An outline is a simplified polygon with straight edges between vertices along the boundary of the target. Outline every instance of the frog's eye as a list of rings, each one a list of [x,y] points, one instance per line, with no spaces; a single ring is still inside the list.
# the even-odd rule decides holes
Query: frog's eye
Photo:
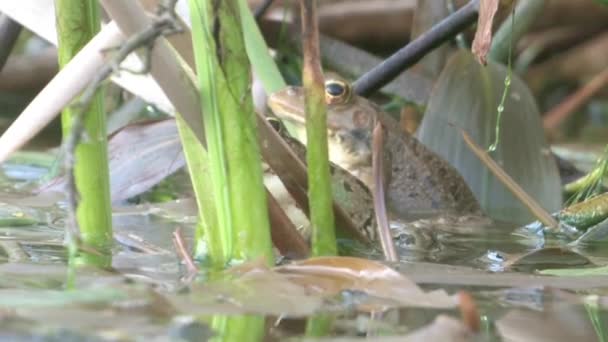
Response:
[[[346,83],[342,81],[336,80],[329,80],[325,82],[325,96],[327,104],[336,104],[343,103],[347,102],[350,97],[350,86]]]
[[[284,128],[283,124],[281,122],[278,118],[274,117],[267,117],[266,119],[267,121],[273,128],[276,132],[281,133]]]

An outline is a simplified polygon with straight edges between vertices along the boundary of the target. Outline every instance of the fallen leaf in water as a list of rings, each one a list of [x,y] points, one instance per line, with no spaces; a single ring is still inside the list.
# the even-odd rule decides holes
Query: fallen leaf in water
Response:
[[[210,307],[217,313],[219,304],[223,305],[220,313],[253,313],[283,315],[294,317],[304,317],[323,311],[343,310],[347,307],[363,312],[383,310],[387,308],[400,307],[452,308],[457,305],[457,298],[448,295],[442,290],[424,292],[417,285],[389,267],[373,261],[351,257],[320,257],[270,269],[261,261],[247,263],[236,267],[224,273],[225,277],[202,285],[194,284],[188,294],[170,299],[179,312],[191,314],[210,314]]]
[[[594,264],[586,257],[567,248],[557,247],[545,247],[520,255],[512,257],[504,264],[504,267],[510,269],[520,271],[534,271],[549,268],[554,268],[575,267],[579,268],[583,266],[590,266]]]
[[[335,294],[345,290],[354,290],[361,291],[378,298],[388,299],[399,305],[408,306],[444,308],[454,307],[457,303],[454,297],[449,296],[442,290],[424,292],[413,282],[398,272],[387,266],[371,260],[352,257],[318,257],[275,268],[277,272],[284,274],[291,280],[314,291],[326,294]]]
[[[323,307],[323,296],[309,293],[307,289],[291,281],[284,276],[272,270],[259,260],[243,264],[235,267],[222,274],[219,279],[202,284],[193,284],[187,294],[176,296],[171,296],[169,299],[179,312],[192,315],[217,314],[241,314],[246,313],[267,314],[280,316],[285,315],[292,317],[307,317]]]

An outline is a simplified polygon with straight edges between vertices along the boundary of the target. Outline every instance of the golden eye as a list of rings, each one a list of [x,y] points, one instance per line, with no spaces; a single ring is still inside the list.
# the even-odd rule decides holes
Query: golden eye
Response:
[[[350,90],[350,86],[346,83],[342,81],[336,80],[329,80],[325,82],[325,96],[327,104],[335,104],[344,103],[348,101],[350,97],[351,92]]]

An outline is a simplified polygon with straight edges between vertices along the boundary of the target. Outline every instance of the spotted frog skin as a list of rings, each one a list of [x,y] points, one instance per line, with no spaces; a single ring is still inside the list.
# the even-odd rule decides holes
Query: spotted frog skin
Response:
[[[327,117],[329,154],[331,161],[352,173],[370,188],[372,188],[371,165],[372,150],[371,145],[373,126],[379,121],[384,127],[384,168],[386,201],[390,216],[396,219],[407,220],[438,212],[444,212],[462,214],[479,214],[481,210],[477,201],[462,177],[449,163],[427,148],[416,139],[400,129],[398,123],[367,99],[352,94],[350,86],[341,80],[331,79],[325,83],[326,100],[328,111]],[[298,129],[296,138],[305,143],[305,120],[303,87],[288,87],[269,96],[268,105],[279,118],[293,122]]]

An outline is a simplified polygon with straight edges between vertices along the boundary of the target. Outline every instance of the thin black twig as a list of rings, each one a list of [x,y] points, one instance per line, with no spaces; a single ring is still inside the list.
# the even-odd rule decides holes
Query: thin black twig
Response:
[[[456,35],[455,40],[458,47],[458,48],[463,49],[467,49],[469,46],[463,33],[461,32],[460,32]],[[449,14],[453,14],[456,10],[455,0],[448,0],[446,4]]]
[[[101,68],[96,74],[79,99],[73,106],[75,113],[72,120],[72,127],[64,143],[65,155],[64,164],[67,176],[66,189],[68,200],[68,220],[67,237],[68,243],[75,243],[80,241],[80,231],[76,214],[79,198],[74,176],[75,151],[85,132],[84,119],[96,92],[103,83],[114,71],[118,70],[118,65],[130,54],[141,47],[151,48],[153,43],[158,37],[170,34],[181,30],[173,7],[166,7],[175,5],[176,0],[164,1],[159,7],[166,9],[157,11],[157,17],[153,19],[150,26],[141,32],[130,37],[117,49],[115,53]]]
[[[391,56],[359,78],[353,85],[354,92],[361,96],[368,96],[382,87],[394,79],[400,73],[417,62],[429,52],[446,41],[451,39],[457,34],[474,22],[478,17],[479,0],[472,0],[467,4],[434,26],[428,31],[421,35]]]

